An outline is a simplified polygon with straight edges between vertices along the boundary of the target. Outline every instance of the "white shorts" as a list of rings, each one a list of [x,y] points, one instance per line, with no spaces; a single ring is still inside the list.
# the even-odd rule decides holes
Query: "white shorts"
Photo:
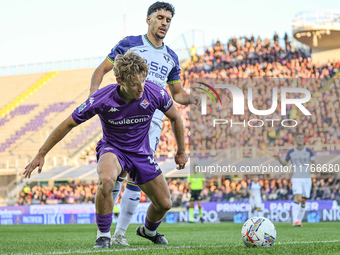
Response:
[[[251,208],[262,208],[262,199],[259,197],[252,198],[250,195],[249,201]]]
[[[306,198],[310,198],[311,186],[312,182],[311,178],[292,178],[292,184],[293,194],[296,195],[302,195],[302,197]]]
[[[150,146],[152,150],[152,151],[154,155],[157,148],[161,134],[162,126],[159,126],[159,124],[152,121],[150,126],[149,133],[149,138]]]

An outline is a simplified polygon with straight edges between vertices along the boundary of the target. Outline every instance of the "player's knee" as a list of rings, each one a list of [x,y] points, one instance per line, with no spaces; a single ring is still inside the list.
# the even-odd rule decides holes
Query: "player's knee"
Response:
[[[172,202],[171,199],[167,199],[163,201],[160,205],[160,207],[161,211],[166,212],[170,210],[172,206]]]
[[[113,190],[115,185],[116,179],[110,176],[101,176],[99,179],[99,187],[102,191],[104,194],[109,193],[111,193]]]

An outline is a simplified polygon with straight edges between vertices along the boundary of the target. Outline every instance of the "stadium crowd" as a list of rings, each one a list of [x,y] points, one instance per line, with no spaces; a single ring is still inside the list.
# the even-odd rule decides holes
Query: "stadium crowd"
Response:
[[[178,107],[186,128],[186,137],[189,141],[189,129],[190,121],[196,125],[190,126],[190,144],[192,150],[207,150],[222,149],[240,146],[246,146],[264,149],[271,147],[283,147],[288,148],[292,143],[294,131],[304,132],[306,136],[305,141],[307,146],[311,146],[315,150],[332,149],[333,145],[340,144],[340,80],[336,79],[328,85],[327,81],[340,69],[340,60],[334,60],[322,65],[312,63],[308,52],[302,48],[294,49],[286,36],[284,45],[280,45],[276,34],[271,42],[268,38],[264,40],[244,37],[237,38],[233,37],[225,45],[218,41],[211,48],[207,48],[203,56],[193,56],[190,65],[182,73],[182,81],[186,89],[192,93],[202,92],[194,89],[199,86],[196,82],[203,82],[211,85],[218,84],[233,84],[242,89],[246,98],[248,93],[246,89],[250,84],[253,89],[253,104],[255,109],[262,110],[270,109],[272,105],[272,88],[277,87],[285,87],[289,82],[289,87],[307,88],[311,93],[312,97],[306,107],[313,117],[301,115],[296,107],[288,105],[286,119],[294,119],[299,123],[298,130],[288,128],[265,121],[263,128],[241,128],[231,129],[226,125],[217,125],[215,130],[205,128],[211,126],[212,119],[219,118],[231,119],[235,122],[242,123],[244,119],[259,119],[259,116],[246,113],[238,116],[232,115],[232,104],[224,104],[222,108],[207,106],[207,115],[202,117],[199,110],[191,108],[190,119],[188,107]],[[171,154],[172,156],[175,140],[170,130],[170,123],[164,120],[162,134],[158,148],[161,155]],[[279,101],[277,111],[260,119],[281,119]],[[232,101],[231,93],[221,95],[222,100]],[[260,121],[251,125],[261,125]],[[295,125],[291,121],[286,125]]]
[[[85,182],[74,183],[76,182],[71,182],[57,186],[33,186],[32,188],[28,185],[21,191],[17,200],[17,205],[46,204],[73,204],[94,203],[97,186],[93,181],[90,185]],[[251,180],[246,178],[239,180],[222,179],[222,180],[211,178],[206,181],[205,186],[202,192],[203,201],[227,201],[231,202],[238,201],[248,201],[249,197],[247,188]],[[293,197],[291,179],[274,179],[262,178],[259,181],[262,186],[262,197],[264,201],[269,200],[292,200]],[[311,199],[334,199],[340,201],[340,180],[332,178],[313,178],[312,184]],[[186,203],[190,201],[190,192],[188,182],[184,179],[169,179],[167,180],[171,195],[173,207],[183,207]],[[148,202],[149,200],[146,195],[142,192],[140,202]],[[119,203],[125,188],[124,184],[117,202]]]

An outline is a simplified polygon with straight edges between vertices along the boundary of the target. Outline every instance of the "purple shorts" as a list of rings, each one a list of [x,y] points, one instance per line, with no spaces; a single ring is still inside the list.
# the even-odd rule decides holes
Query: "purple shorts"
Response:
[[[137,185],[143,184],[154,179],[162,173],[161,169],[155,161],[153,155],[139,155],[134,153],[124,152],[121,151],[109,144],[99,141],[96,149],[97,155],[97,161],[99,162],[100,156],[108,152],[110,152],[116,155],[120,163],[123,170],[127,171],[134,182]]]

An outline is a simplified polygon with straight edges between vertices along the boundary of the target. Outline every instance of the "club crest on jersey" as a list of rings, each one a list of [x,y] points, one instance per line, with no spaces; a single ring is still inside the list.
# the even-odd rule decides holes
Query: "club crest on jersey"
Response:
[[[145,109],[149,106],[149,102],[148,101],[144,99],[140,105]]]
[[[170,57],[166,55],[163,56],[166,62],[168,63],[170,61]]]

